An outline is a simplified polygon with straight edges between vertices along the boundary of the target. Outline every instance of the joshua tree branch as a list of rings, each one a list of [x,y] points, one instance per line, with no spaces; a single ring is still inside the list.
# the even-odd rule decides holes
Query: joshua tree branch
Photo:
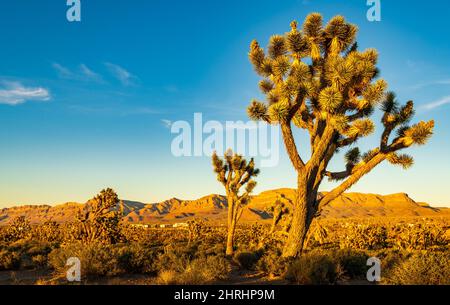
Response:
[[[299,155],[298,152],[292,132],[291,126],[290,125],[290,121],[286,122],[282,122],[281,125],[281,129],[285,146],[288,153],[288,155],[294,167],[297,171],[301,171],[305,166],[305,165],[303,161]]]
[[[378,153],[373,157],[366,163],[362,165],[355,167],[355,171],[343,182],[338,186],[328,193],[320,200],[318,208],[319,212],[328,204],[347,190],[353,185],[361,179],[364,175],[368,173],[376,166],[386,159],[386,154],[382,153]]]

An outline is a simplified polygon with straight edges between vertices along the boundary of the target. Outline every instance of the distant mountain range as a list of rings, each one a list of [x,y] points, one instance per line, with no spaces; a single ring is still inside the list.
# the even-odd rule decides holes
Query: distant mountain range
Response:
[[[124,212],[124,221],[130,223],[156,224],[185,222],[190,219],[199,218],[216,223],[226,223],[227,203],[225,196],[212,194],[196,200],[184,200],[173,198],[162,202],[149,204],[133,201],[123,200]],[[442,216],[450,215],[450,209],[432,207],[425,203],[416,202],[404,193],[385,195],[354,193],[346,193],[339,197],[324,208],[321,217],[328,218],[373,217]],[[12,219],[23,214],[32,224],[41,223],[47,221],[55,221],[61,223],[74,220],[77,212],[84,204],[72,202],[54,206],[46,205],[34,205],[20,206],[0,209],[0,225],[6,224]],[[245,207],[241,219],[242,223],[269,222],[272,216],[267,209],[280,195],[284,195],[288,200],[294,200],[295,194],[295,189],[277,189],[260,193],[252,198],[250,204]]]

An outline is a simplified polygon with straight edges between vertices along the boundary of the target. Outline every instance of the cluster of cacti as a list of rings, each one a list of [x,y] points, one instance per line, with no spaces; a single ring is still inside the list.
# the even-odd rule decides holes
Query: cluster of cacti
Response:
[[[427,250],[436,247],[448,245],[449,241],[446,237],[444,228],[440,226],[436,226],[435,224],[424,224],[416,223],[418,224],[397,225],[392,227],[388,234],[392,243],[398,248],[408,250]]]
[[[266,52],[256,41],[251,42],[249,58],[256,71],[263,79],[258,85],[266,98],[266,102],[253,100],[248,108],[248,115],[252,119],[280,125],[285,147],[292,164],[298,175],[298,186],[296,200],[294,204],[292,225],[283,255],[287,257],[296,256],[301,250],[313,219],[318,215],[323,207],[348,189],[384,160],[408,168],[414,163],[411,156],[399,154],[400,151],[415,144],[422,145],[431,137],[434,125],[433,121],[419,123],[408,125],[414,114],[413,102],[409,101],[405,106],[398,106],[393,93],[386,94],[387,84],[383,79],[377,79],[379,72],[377,66],[378,55],[374,48],[360,52],[355,41],[357,28],[348,22],[341,16],[334,17],[324,26],[321,14],[314,13],[307,16],[302,29],[298,28],[297,22],[292,22],[290,31],[283,35],[272,35]],[[370,117],[374,110],[381,105],[383,129],[379,145],[363,154],[354,146],[360,139],[373,133],[375,126]],[[304,130],[310,135],[310,142],[303,144],[310,146],[311,153],[306,163],[301,156],[293,135],[292,125]],[[330,162],[337,152],[349,148],[345,156],[345,167],[342,171],[332,172],[327,169]],[[318,191],[325,176],[334,181],[342,181],[338,186],[319,198]]]
[[[200,219],[192,219],[194,220],[190,220],[186,223],[188,224],[189,238],[189,242],[197,241],[198,240],[205,237],[205,235],[211,232],[211,228],[210,227],[204,220]]]
[[[371,225],[361,224],[352,224],[347,228],[346,233],[340,240],[340,248],[363,249],[374,250],[386,248],[388,244],[388,240],[387,231],[386,227],[382,226]]]
[[[53,221],[48,221],[40,225],[34,227],[32,232],[33,238],[34,239],[41,241],[54,242],[58,242],[62,240],[63,236],[62,231],[59,224]]]
[[[248,204],[250,200],[250,195],[256,186],[256,182],[252,179],[259,174],[259,169],[255,169],[255,164],[253,158],[248,162],[241,155],[234,153],[230,150],[227,150],[222,161],[215,152],[212,157],[212,162],[214,170],[217,175],[217,179],[225,188],[227,200],[228,216],[227,222],[228,226],[227,242],[226,247],[226,254],[230,256],[233,254],[234,248],[234,236],[237,223],[243,211],[243,207]],[[244,191],[241,195],[240,191],[242,187],[246,187]]]
[[[29,221],[27,220],[25,216],[18,216],[17,218],[13,219],[6,229],[5,232],[4,239],[7,241],[11,242],[23,239],[27,239],[31,237],[32,233],[32,228]]]

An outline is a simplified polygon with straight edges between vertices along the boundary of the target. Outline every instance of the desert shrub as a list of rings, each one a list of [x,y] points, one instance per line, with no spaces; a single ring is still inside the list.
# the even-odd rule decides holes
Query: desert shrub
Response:
[[[49,254],[49,264],[58,274],[65,274],[67,269],[66,265],[67,261],[70,257],[77,257],[81,263],[81,273],[82,277],[101,276],[116,275],[122,271],[118,269],[117,254],[111,245],[106,245],[98,243],[91,243],[87,244],[77,243],[73,243],[54,250]]]
[[[228,276],[231,270],[231,266],[226,258],[222,256],[209,256],[195,259],[187,263],[186,267],[182,270],[176,271],[172,269],[164,270],[160,271],[157,282],[161,284],[177,284],[190,285],[211,283],[220,280],[225,280]]]
[[[128,273],[155,273],[158,271],[157,260],[158,250],[139,243],[132,243],[123,245],[117,249],[117,255],[118,267]]]
[[[52,244],[46,242],[42,242],[37,240],[21,239],[14,242],[3,244],[0,248],[4,262],[3,264],[1,257],[0,262],[4,267],[3,269],[13,270],[26,269],[30,269],[42,267],[46,265],[47,256],[50,252],[52,248]],[[7,268],[4,266],[8,266]]]
[[[384,249],[380,250],[375,253],[373,255],[381,260],[382,276],[383,278],[383,274],[388,274],[394,267],[403,262],[410,256],[410,253],[397,249],[391,248],[387,248],[389,249]]]
[[[352,224],[345,229],[347,233],[344,238],[340,240],[340,247],[344,249],[347,248],[358,249],[375,250],[385,248],[387,247],[387,227],[380,225],[358,224]]]
[[[211,245],[204,243],[200,244],[198,251],[201,253],[203,253],[207,256],[224,256],[225,254],[225,246],[223,242],[219,243],[218,243],[211,246]]]
[[[47,255],[43,255],[39,254],[32,257],[32,262],[34,266],[39,267],[43,267],[47,266],[48,260],[48,259]]]
[[[402,263],[396,265],[392,270],[388,276],[387,282],[392,284],[409,285],[450,285],[450,252],[426,252],[424,253],[415,253],[408,259]]]
[[[290,260],[281,257],[281,248],[279,249],[269,250],[265,251],[255,266],[256,270],[264,272],[272,276],[279,276],[284,274],[289,266]]]
[[[3,250],[0,250],[0,271],[5,270],[15,270],[19,268],[20,268],[20,257],[19,253],[15,252],[12,252],[5,249],[1,249]]]
[[[352,278],[358,277],[366,275],[368,269],[367,264],[367,260],[369,257],[365,252],[356,250],[348,249],[339,249],[330,253],[331,258],[334,260],[335,264],[341,266],[346,275]]]
[[[261,257],[262,254],[261,251],[249,252],[243,252],[239,251],[238,253],[237,251],[233,257],[233,261],[239,265],[241,269],[252,270],[253,270],[256,264]]]
[[[305,284],[309,285],[324,284],[333,284],[339,279],[339,268],[328,255],[325,255],[313,253],[309,253],[301,256],[290,265],[285,276],[286,279],[296,284]]]

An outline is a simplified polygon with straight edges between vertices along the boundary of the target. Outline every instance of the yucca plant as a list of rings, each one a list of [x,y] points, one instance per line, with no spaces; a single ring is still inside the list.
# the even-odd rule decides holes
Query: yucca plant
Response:
[[[379,164],[386,160],[393,164],[408,168],[413,164],[413,157],[398,152],[415,144],[424,145],[433,133],[434,121],[416,123],[412,125],[408,125],[414,114],[414,108],[412,100],[402,106],[398,105],[394,93],[386,93],[387,83],[382,79],[377,79],[380,70],[376,67],[378,56],[376,49],[359,51],[355,41],[357,30],[356,26],[347,22],[342,16],[335,16],[324,26],[321,14],[314,13],[307,16],[301,30],[295,20],[291,24],[291,30],[285,34],[272,36],[266,51],[255,41],[251,42],[249,58],[257,73],[263,78],[259,85],[266,98],[266,102],[253,100],[248,108],[248,115],[252,119],[280,125],[285,147],[292,164],[298,175],[298,186],[291,228],[283,253],[284,257],[297,256],[302,249],[309,228],[313,218],[319,214],[321,209],[357,182]],[[380,107],[383,113],[382,120],[383,130],[379,145],[363,154],[354,145],[362,138],[371,134],[376,127],[370,117],[376,107]],[[306,161],[300,154],[294,139],[292,125],[309,132],[310,140],[310,158]],[[327,169],[330,162],[337,152],[348,147],[352,147],[345,155],[345,167],[342,171],[332,172]],[[342,183],[323,196],[318,197],[319,186],[325,177]]]
[[[213,166],[219,182],[225,187],[228,206],[228,217],[227,221],[228,225],[226,251],[226,255],[231,256],[234,250],[234,237],[237,223],[243,211],[243,207],[249,203],[250,199],[250,195],[256,186],[256,181],[252,179],[259,174],[259,169],[255,168],[255,164],[253,158],[248,162],[240,155],[228,150],[224,155],[223,161],[215,152],[212,157]],[[245,188],[243,192],[240,191],[244,186]]]

